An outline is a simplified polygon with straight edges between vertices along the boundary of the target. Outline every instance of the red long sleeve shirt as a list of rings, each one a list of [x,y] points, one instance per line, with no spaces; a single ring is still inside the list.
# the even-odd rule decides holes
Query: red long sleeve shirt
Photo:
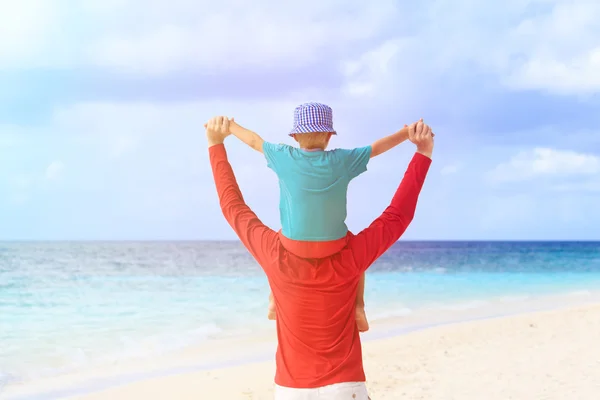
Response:
[[[224,145],[220,144],[209,147],[210,160],[222,211],[229,224],[266,274],[274,297],[278,315],[277,322],[276,385],[294,388],[315,388],[337,383],[365,381],[360,338],[355,319],[355,302],[359,280],[363,272],[380,256],[400,238],[413,218],[419,195],[431,162],[429,158],[418,153],[414,155],[403,178],[389,206],[370,226],[356,235],[348,233],[346,246],[337,253],[324,258],[314,259],[301,258],[284,247],[278,233],[264,225],[256,215],[245,203],[228,160]]]

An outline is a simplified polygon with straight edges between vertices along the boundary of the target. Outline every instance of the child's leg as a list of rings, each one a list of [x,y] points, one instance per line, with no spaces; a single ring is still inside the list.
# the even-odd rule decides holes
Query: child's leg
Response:
[[[364,296],[365,284],[365,274],[363,273],[359,282],[357,293],[356,302],[356,320],[359,332],[365,332],[369,330],[369,326],[366,315],[365,310]]]
[[[276,320],[276,310],[274,300],[272,293],[273,292],[270,292],[269,297],[268,320]]]

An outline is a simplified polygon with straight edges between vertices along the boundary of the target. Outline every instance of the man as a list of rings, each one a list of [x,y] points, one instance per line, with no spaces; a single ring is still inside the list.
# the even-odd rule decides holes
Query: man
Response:
[[[278,347],[276,357],[275,400],[345,399],[368,400],[362,358],[362,352],[359,334],[355,319],[355,302],[359,280],[368,267],[398,240],[413,219],[418,197],[430,165],[433,148],[433,139],[430,127],[421,121],[409,127],[409,138],[418,148],[389,206],[370,226],[357,235],[348,232],[346,246],[337,253],[325,258],[313,259],[302,258],[285,248],[278,233],[264,225],[245,203],[228,160],[223,141],[230,133],[228,117],[216,117],[207,122],[206,129],[211,165],[223,214],[242,242],[266,273],[278,309],[277,328]]]

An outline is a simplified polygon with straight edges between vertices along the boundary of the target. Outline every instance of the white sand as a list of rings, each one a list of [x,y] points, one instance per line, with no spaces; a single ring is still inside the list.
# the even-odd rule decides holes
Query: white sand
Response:
[[[467,400],[600,400],[600,305],[572,309],[538,313],[438,327],[393,338],[373,341],[364,344],[365,367],[372,400],[386,399]],[[274,361],[216,370],[198,372],[143,381],[71,399],[86,400],[120,400],[143,399],[147,400],[228,399],[272,399],[272,384],[274,373]]]

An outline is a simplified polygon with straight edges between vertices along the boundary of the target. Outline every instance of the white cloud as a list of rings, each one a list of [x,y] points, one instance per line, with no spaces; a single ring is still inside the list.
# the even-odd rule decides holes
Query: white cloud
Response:
[[[348,61],[342,64],[342,72],[347,80],[344,91],[351,95],[361,96],[375,94],[377,89],[376,81],[377,83],[380,77],[388,74],[390,65],[392,61],[402,48],[402,42],[398,40],[388,40],[374,49],[368,51],[358,58],[358,60]]]
[[[546,14],[525,19],[509,32],[505,43],[501,46],[506,67],[504,70],[506,83],[510,86],[522,89],[541,89],[561,93],[594,93],[600,90],[600,23],[600,3],[589,1],[555,1],[551,3],[551,11]]]
[[[60,54],[60,41],[53,41],[61,35],[61,25],[57,24],[61,20],[59,1],[53,0],[23,0],[12,2],[3,2],[0,17],[0,61],[2,68],[23,66],[32,67],[42,67],[50,65],[64,65],[64,59],[59,59],[65,54]]]
[[[129,1],[127,6],[118,10],[119,14],[125,14],[138,21],[143,21],[141,30],[132,30],[128,20],[113,33],[102,37],[88,48],[87,56],[92,64],[129,72],[148,74],[164,74],[184,69],[207,68],[212,69],[245,66],[265,67],[288,66],[302,66],[313,62],[322,56],[333,56],[336,51],[361,40],[368,39],[380,33],[387,22],[391,21],[393,5],[390,1],[380,2],[376,5],[357,1],[345,2],[336,0],[303,2],[301,12],[285,3],[263,2],[244,3],[237,1],[231,1],[220,4],[218,10],[205,4],[192,5],[189,1],[169,1],[169,11],[164,15],[152,13],[141,18],[138,14],[149,7],[137,1]],[[333,18],[322,18],[323,14]]]
[[[488,176],[493,182],[508,182],[523,181],[546,177],[569,177],[580,176],[587,177],[600,174],[600,157],[593,155],[580,153],[572,151],[559,150],[547,148],[534,148],[533,150],[521,152],[505,163],[500,164],[491,171]]]
[[[411,93],[417,93],[420,86],[411,86],[412,81],[421,82],[435,80],[442,82],[460,77],[468,78],[471,72],[483,72],[497,77],[502,84],[513,90],[534,89],[563,94],[592,94],[600,91],[600,26],[597,22],[600,18],[600,2],[557,0],[534,0],[530,1],[512,0],[497,2],[436,0],[422,3],[424,9],[419,18],[406,17],[413,22],[402,36],[387,39],[402,42],[401,51],[385,54],[377,60],[375,51],[371,51],[353,61],[350,66],[363,65],[359,80],[352,68],[345,67],[349,80],[347,91],[360,95],[375,92],[380,93],[390,87]]]
[[[259,67],[302,66],[327,57],[332,63],[337,54],[344,54],[345,49],[384,32],[386,26],[395,21],[396,6],[392,0],[382,0],[375,4],[354,0],[348,1],[336,0],[303,2],[301,10],[295,5],[271,1],[245,2],[230,0],[219,2],[180,0],[115,0],[107,1],[85,0],[76,5],[66,0],[23,0],[5,6],[0,17],[0,59],[11,63],[5,66],[37,67],[50,65],[64,67],[102,67],[129,73],[156,75],[201,68],[215,70],[226,67],[254,66]]]
[[[68,0],[23,0],[6,4],[0,17],[0,59],[2,67],[100,67],[122,72],[149,75],[176,73],[183,70],[219,70],[224,68],[265,67],[271,68],[304,66],[319,60],[341,65],[347,79],[346,92],[355,95],[368,95],[386,88],[407,90],[407,85],[421,77],[431,79],[467,74],[476,67],[497,76],[501,82],[513,89],[538,89],[561,93],[597,93],[600,89],[600,23],[600,2],[559,0],[508,0],[504,2],[433,0],[408,9],[391,0],[373,2],[332,0],[303,2],[300,13],[297,5],[269,1],[243,2],[236,0],[217,2],[182,0],[112,0],[108,1],[84,0],[75,5]]]
[[[521,89],[543,89],[555,92],[568,94],[572,92],[587,93],[594,93],[600,90],[600,46],[585,54],[579,55],[575,58],[559,60],[547,55],[533,56],[520,67],[515,69],[506,81],[509,86]]]
[[[46,179],[51,180],[51,181],[59,179],[63,172],[65,167],[63,163],[60,161],[54,161],[46,167],[45,175]]]

